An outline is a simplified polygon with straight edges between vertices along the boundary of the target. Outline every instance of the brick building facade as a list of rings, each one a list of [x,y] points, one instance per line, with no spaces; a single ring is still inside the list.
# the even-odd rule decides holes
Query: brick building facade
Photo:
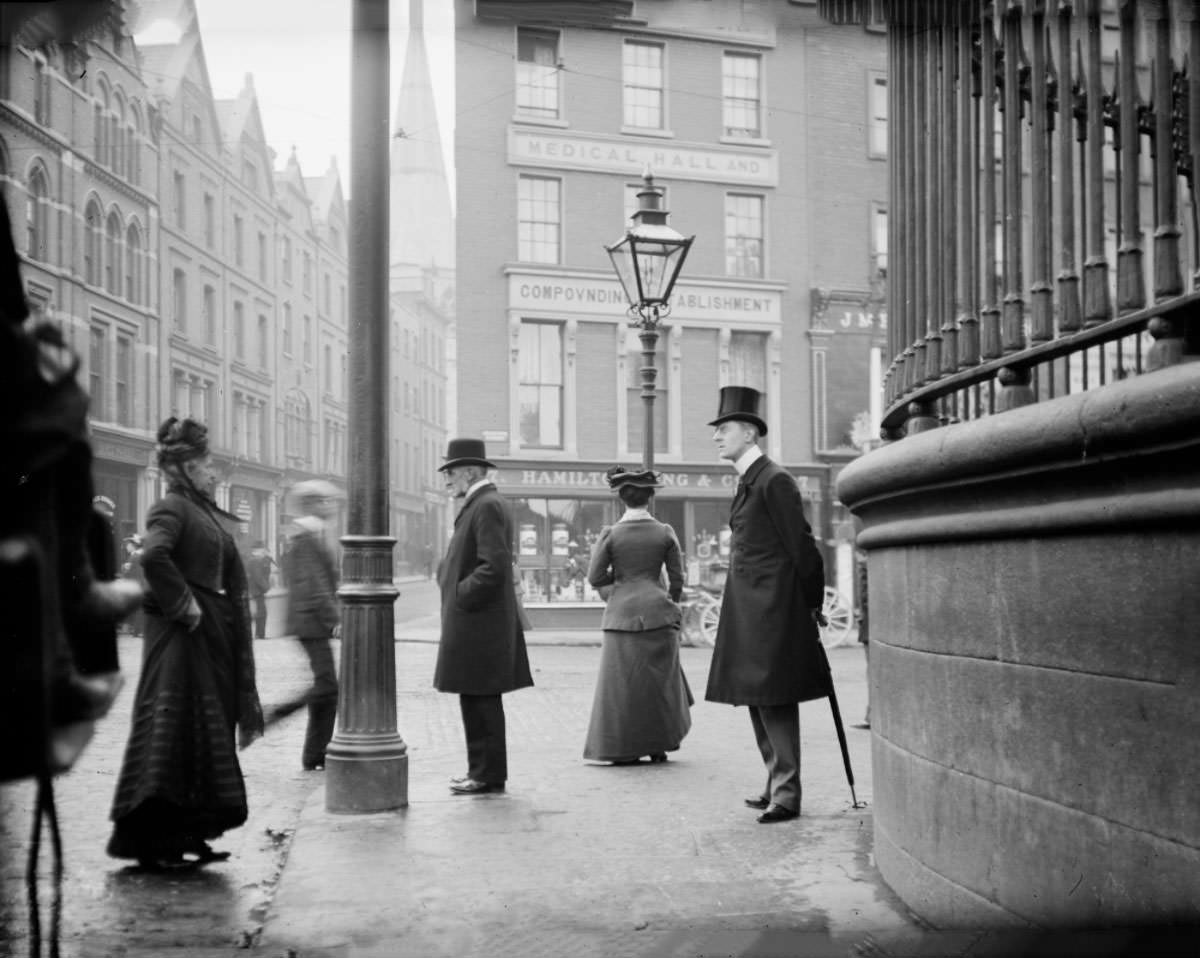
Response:
[[[720,384],[747,384],[765,392],[766,451],[797,475],[820,538],[829,541],[842,525],[830,496],[830,473],[854,451],[850,426],[859,412],[870,414],[870,360],[883,326],[882,280],[886,266],[886,38],[876,30],[832,28],[818,19],[814,3],[692,3],[661,0],[585,5],[459,0],[457,11],[458,326],[457,355],[459,433],[485,437],[503,490],[515,502],[520,528],[518,550],[528,603],[564,608],[597,600],[577,574],[599,529],[617,515],[601,476],[607,466],[641,459],[640,345],[627,323],[624,299],[602,246],[621,237],[648,166],[679,231],[696,235],[659,342],[654,459],[668,482],[656,503],[657,514],[676,528],[695,583],[721,585],[733,473],[714,457],[710,427]]]

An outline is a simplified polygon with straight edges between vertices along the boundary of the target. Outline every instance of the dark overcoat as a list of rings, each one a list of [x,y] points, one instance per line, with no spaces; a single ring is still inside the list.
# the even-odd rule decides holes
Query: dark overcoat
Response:
[[[335,559],[318,531],[302,527],[293,538],[285,559],[288,587],[287,632],[300,638],[328,638],[340,621],[339,602],[337,595],[339,580]]]
[[[501,694],[533,685],[523,631],[518,616],[512,557],[514,522],[509,506],[493,485],[487,485],[469,498],[456,518],[454,531],[438,573],[442,602],[442,629],[433,684],[439,691],[473,695]]]
[[[813,610],[822,606],[824,583],[823,562],[805,518],[799,488],[793,476],[763,455],[748,468],[740,484],[730,513],[731,553],[717,635],[710,668],[706,699],[736,705],[780,705],[820,698],[829,693],[829,680],[823,662]]]

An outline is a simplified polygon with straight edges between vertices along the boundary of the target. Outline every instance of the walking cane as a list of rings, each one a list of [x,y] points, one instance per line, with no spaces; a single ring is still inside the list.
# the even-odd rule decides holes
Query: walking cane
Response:
[[[864,803],[859,803],[856,796],[846,737],[834,686],[831,668],[824,645],[818,639],[817,644],[821,660],[828,683],[828,697],[845,770],[852,796],[852,807],[856,809],[865,807]]]

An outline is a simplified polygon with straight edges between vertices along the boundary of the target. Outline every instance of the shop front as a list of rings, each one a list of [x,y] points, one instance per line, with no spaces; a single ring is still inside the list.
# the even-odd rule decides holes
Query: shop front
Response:
[[[153,443],[146,439],[131,437],[94,426],[92,438],[94,494],[108,496],[115,504],[114,531],[118,542],[131,535],[144,530],[145,516],[154,498],[152,492],[143,488],[153,453]]]
[[[604,466],[593,464],[548,467],[546,463],[502,461],[494,476],[497,486],[513,507],[516,528],[514,548],[524,602],[534,627],[598,628],[604,601],[586,580],[592,551],[603,529],[618,519],[623,507],[604,481]],[[736,486],[736,472],[716,466],[679,464],[661,472],[664,484],[653,503],[656,517],[674,527],[683,552],[686,584],[720,592],[724,585],[730,548],[729,511]],[[821,542],[828,519],[828,469],[823,466],[788,467],[801,487],[809,520]]]

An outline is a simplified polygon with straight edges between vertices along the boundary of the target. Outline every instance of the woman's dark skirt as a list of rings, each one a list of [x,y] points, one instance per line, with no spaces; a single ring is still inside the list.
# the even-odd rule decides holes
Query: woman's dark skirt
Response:
[[[247,816],[246,792],[236,750],[237,679],[233,606],[226,596],[194,590],[203,615],[200,626],[193,633],[155,613],[147,613],[142,669],[133,708],[132,725],[111,813],[115,826],[108,848],[109,855],[121,858],[146,858],[195,850],[198,845],[244,823]]]
[[[587,760],[621,762],[677,750],[691,726],[690,707],[694,701],[680,663],[678,627],[672,626],[641,632],[604,630],[597,682],[583,757]]]

